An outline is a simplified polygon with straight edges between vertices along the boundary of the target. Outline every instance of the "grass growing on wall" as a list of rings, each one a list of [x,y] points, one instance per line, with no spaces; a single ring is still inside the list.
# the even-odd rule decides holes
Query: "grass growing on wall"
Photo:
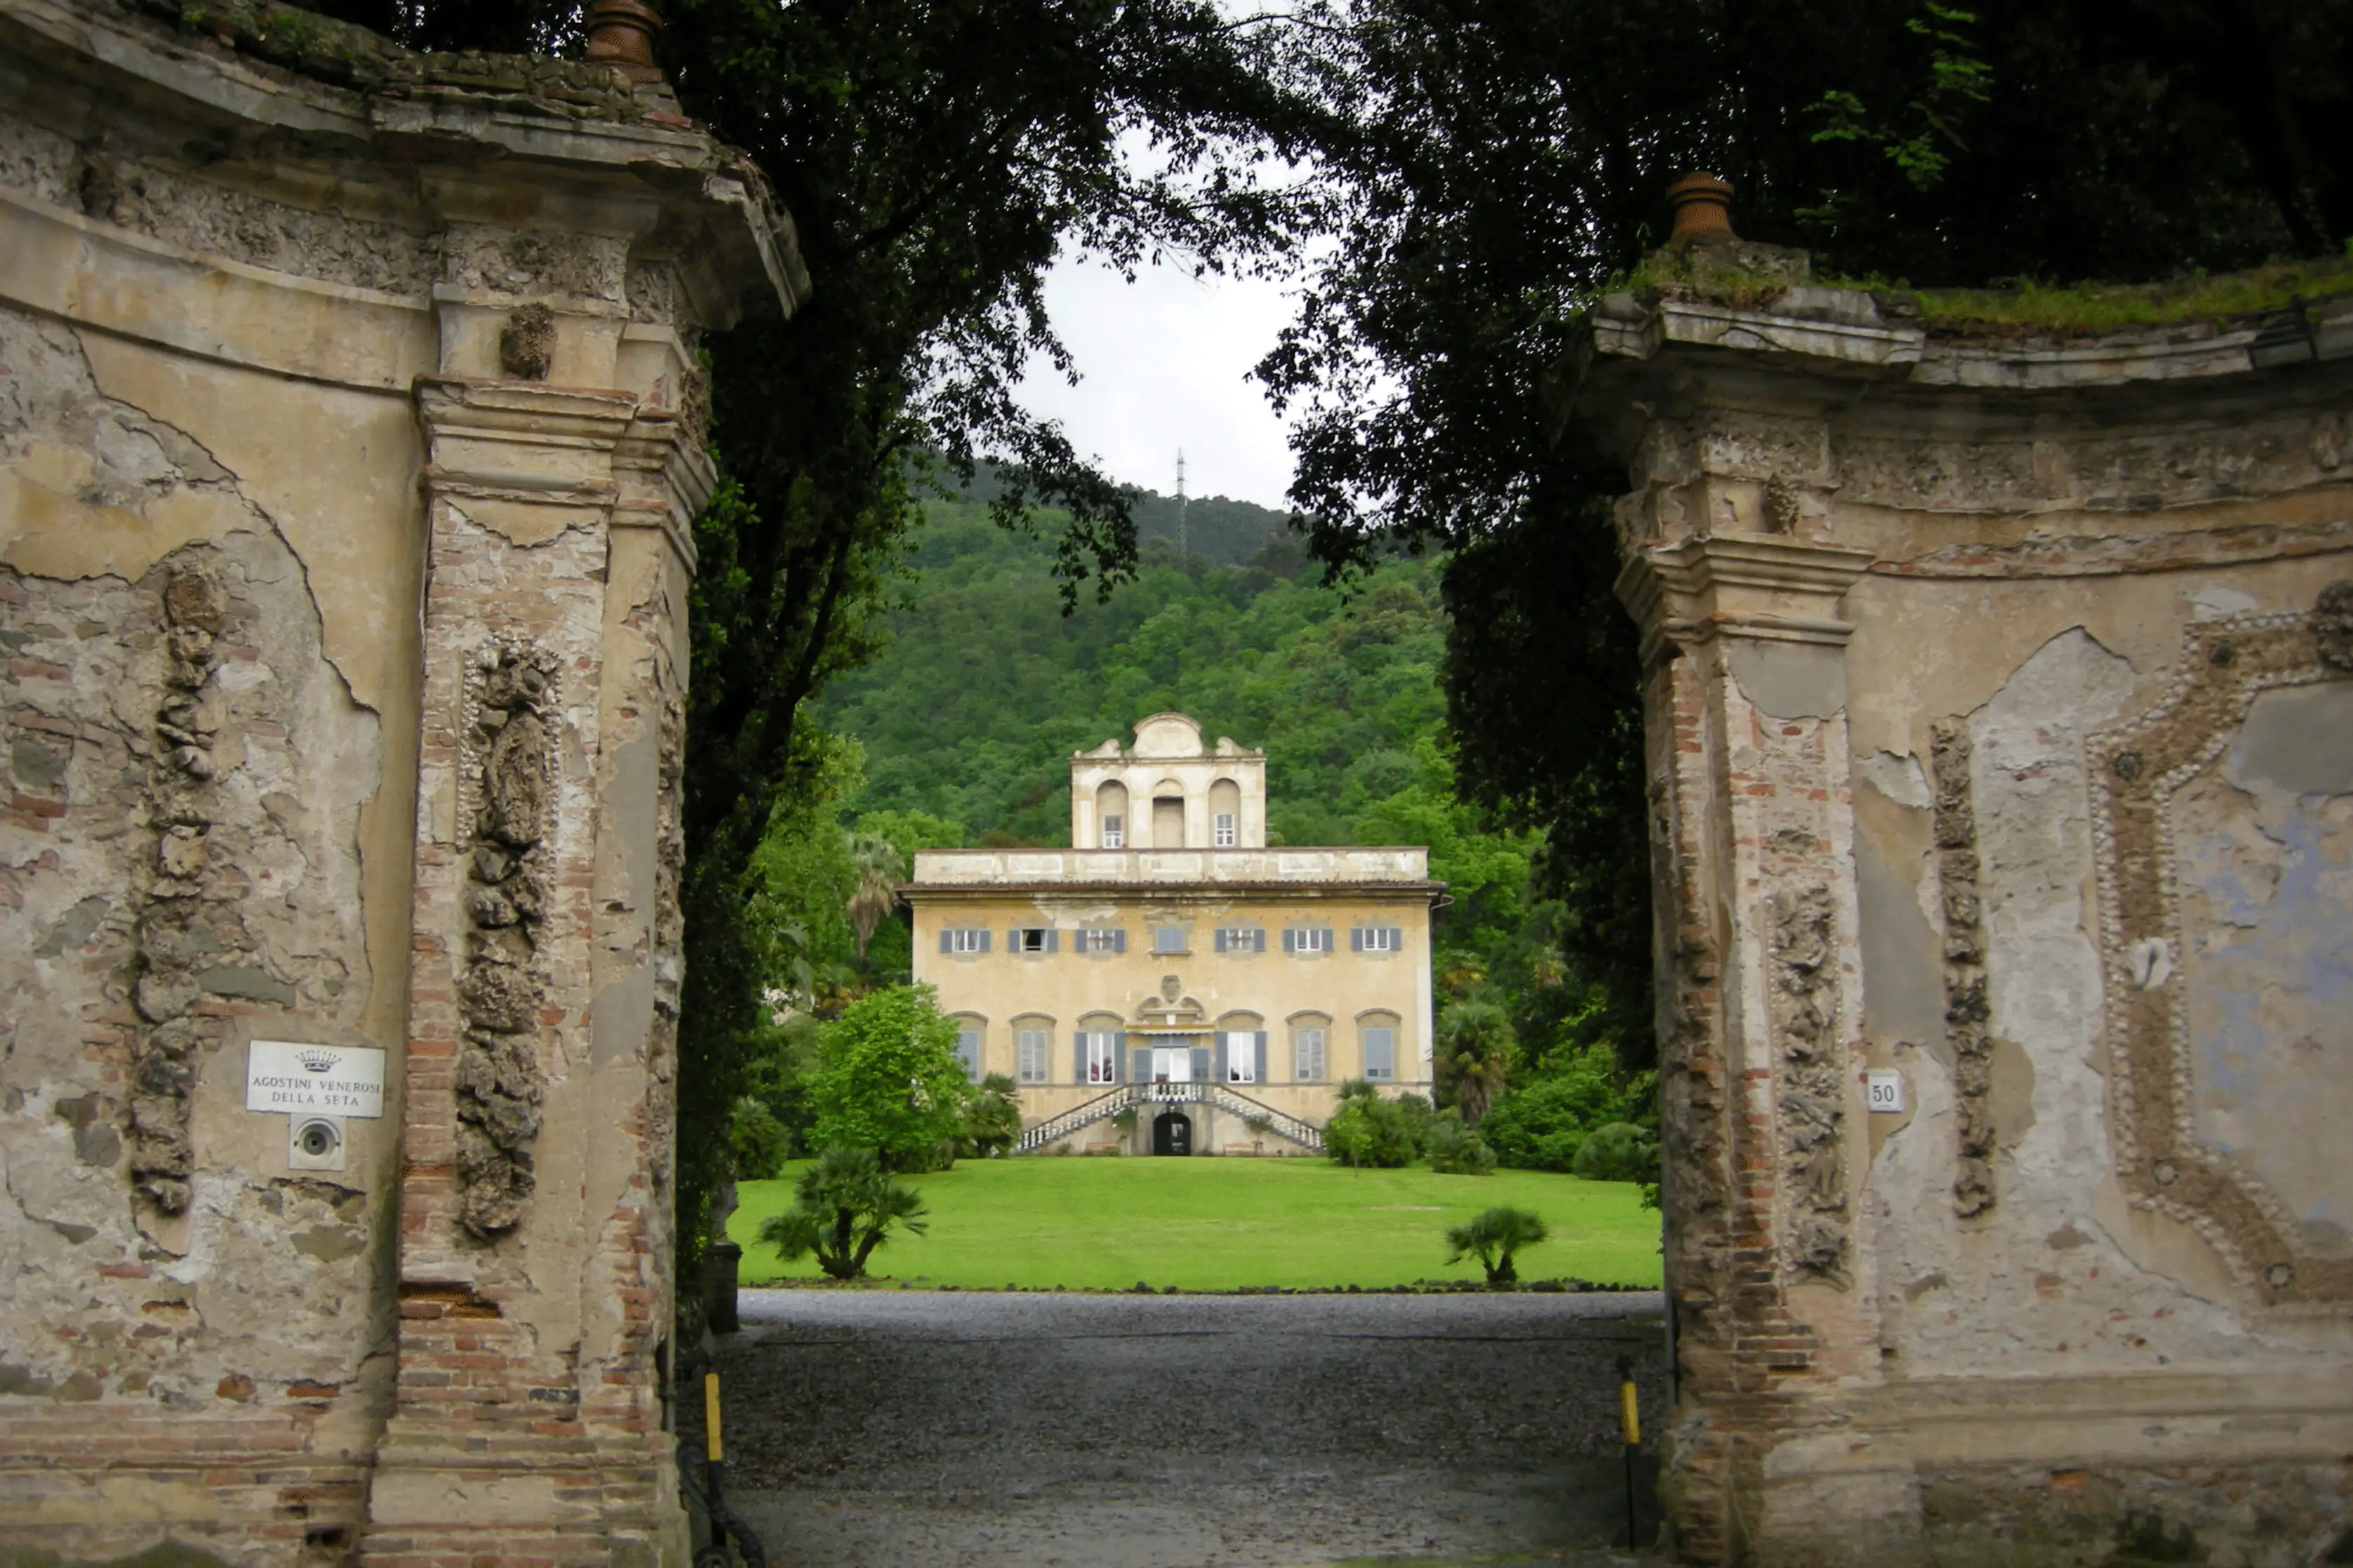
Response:
[[[1482,1277],[1475,1260],[1445,1268],[1444,1231],[1488,1207],[1505,1205],[1532,1209],[1544,1219],[1553,1238],[1523,1253],[1519,1271],[1528,1280],[1570,1277],[1603,1283],[1655,1287],[1661,1279],[1658,1213],[1641,1209],[1636,1186],[1540,1172],[1506,1171],[1484,1177],[1440,1175],[1424,1169],[1350,1171],[1319,1159],[1034,1157],[959,1163],[953,1171],[907,1179],[919,1185],[931,1209],[928,1235],[895,1237],[875,1254],[869,1274],[930,1287],[1129,1289],[1139,1283],[1186,1289],[1381,1286]],[[744,1247],[744,1282],[819,1277],[810,1259],[788,1266],[756,1240],[761,1221],[789,1205],[794,1164],[781,1180],[744,1184],[730,1235]]]

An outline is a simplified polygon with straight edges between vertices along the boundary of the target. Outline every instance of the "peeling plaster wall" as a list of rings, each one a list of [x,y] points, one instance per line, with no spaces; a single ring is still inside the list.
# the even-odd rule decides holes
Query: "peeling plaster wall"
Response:
[[[1634,481],[1617,513],[1630,563],[1620,588],[1644,631],[1661,977],[1669,1285],[1676,1299],[1679,1387],[1664,1482],[1679,1551],[1707,1563],[2094,1563],[2154,1559],[2299,1568],[2353,1547],[2353,366],[2135,385],[2069,341],[2071,392],[1987,393],[2042,349],[1948,347],[1978,384],[1927,387],[1838,364],[1827,339],[1772,359],[1717,345],[1705,358],[1651,337],[1595,371],[1577,396],[1581,427]],[[1776,1153],[1821,1133],[1826,1085],[1803,1077],[1822,1039],[1788,1021],[1852,1017],[1841,1141],[1855,1174],[1852,1269],[1826,1276],[1803,1204],[1819,1165],[1777,1166]],[[1855,980],[1841,989],[1788,939],[1790,918],[1825,886],[1853,900]],[[1862,1108],[1867,1071],[1902,1074],[1901,1113]]]
[[[686,121],[668,89],[580,62],[417,55],[326,19],[296,47],[244,16],[89,0],[0,0],[0,1565],[164,1555],[250,1565],[682,1563],[687,1542],[667,1430],[682,745],[692,520],[712,483],[698,339],[747,308],[790,310],[806,287],[789,223],[748,163]],[[385,1115],[347,1121],[343,1170],[291,1169],[288,1116],[244,1110],[247,1047],[255,1039],[375,1047],[386,1053]]]
[[[352,1121],[345,1171],[290,1170],[287,1118],[244,1111],[244,1048],[253,1037],[385,1047],[398,1062],[409,779],[387,757],[414,758],[414,721],[394,737],[327,654],[337,639],[381,695],[402,655],[396,620],[325,616],[311,586],[340,563],[309,559],[290,542],[266,437],[219,441],[237,422],[217,373],[103,338],[0,307],[0,717],[5,717],[8,799],[0,821],[0,1395],[13,1395],[0,1456],[59,1458],[100,1434],[167,1451],[208,1430],[233,1447],[285,1448],[299,1506],[263,1488],[299,1537],[314,1504],[322,1521],[356,1517],[362,1468],[389,1405],[395,1122]],[[81,1473],[76,1493],[40,1504],[58,1536],[142,1544],[155,1518],[217,1514],[226,1500],[194,1475]],[[222,612],[201,685],[175,687],[167,590],[192,573],[219,585]],[[140,1195],[133,1180],[143,1141],[160,1134],[187,1149],[185,1211],[168,1214]],[[407,535],[403,506],[367,507],[367,467],[353,464],[342,513],[346,528]],[[215,399],[143,402],[117,393],[210,376]],[[203,777],[188,774],[158,722],[184,717],[204,752]],[[413,440],[385,443],[379,492],[393,497],[416,459]],[[202,413],[194,432],[171,416]]]

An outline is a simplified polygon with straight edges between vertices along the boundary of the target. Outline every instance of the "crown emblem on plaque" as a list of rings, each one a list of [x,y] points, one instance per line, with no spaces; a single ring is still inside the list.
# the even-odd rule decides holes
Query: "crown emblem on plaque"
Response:
[[[314,1073],[324,1073],[332,1070],[337,1065],[338,1056],[334,1052],[320,1049],[300,1051],[298,1058],[306,1070]]]

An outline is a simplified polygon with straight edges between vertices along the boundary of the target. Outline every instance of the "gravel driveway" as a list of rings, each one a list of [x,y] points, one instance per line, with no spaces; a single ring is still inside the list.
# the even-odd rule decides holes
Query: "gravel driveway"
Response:
[[[1662,1302],[1658,1294],[1227,1297],[770,1290],[743,1293],[744,1329],[722,1351],[732,1492],[779,1568],[1186,1568],[1199,1564],[1301,1565],[1373,1556],[1436,1558],[1598,1548],[1624,1528],[1614,1370],[1621,1355],[1635,1360],[1648,1428],[1664,1400]]]

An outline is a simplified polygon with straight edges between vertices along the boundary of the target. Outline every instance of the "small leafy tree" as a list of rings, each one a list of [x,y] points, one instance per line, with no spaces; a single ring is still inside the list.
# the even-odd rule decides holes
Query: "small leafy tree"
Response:
[[[821,1269],[831,1278],[846,1279],[860,1278],[872,1251],[895,1229],[919,1234],[926,1230],[925,1205],[920,1194],[885,1171],[873,1150],[833,1146],[797,1180],[795,1206],[763,1222],[759,1240],[776,1247],[781,1258],[790,1261],[813,1253]]]
[[[1015,1148],[1023,1127],[1016,1081],[1008,1074],[989,1074],[977,1085],[969,1086],[965,1094],[957,1152],[960,1156],[984,1158],[1003,1154]]]
[[[1493,1285],[1517,1282],[1514,1258],[1519,1249],[1545,1241],[1547,1233],[1542,1220],[1534,1213],[1507,1205],[1489,1208],[1463,1225],[1448,1229],[1446,1237],[1451,1249],[1446,1262],[1451,1265],[1467,1257],[1476,1257],[1484,1269],[1488,1284]]]
[[[1492,1173],[1497,1159],[1477,1131],[1467,1126],[1454,1108],[1438,1110],[1430,1124],[1425,1144],[1430,1169],[1438,1173],[1481,1175]]]
[[[938,1011],[935,993],[930,986],[894,986],[872,992],[818,1029],[816,1064],[808,1077],[808,1095],[815,1112],[811,1142],[820,1147],[836,1145],[873,1150],[886,1170],[906,1172],[938,1168],[944,1146],[952,1159],[970,1085],[955,1049],[956,1026]]]

